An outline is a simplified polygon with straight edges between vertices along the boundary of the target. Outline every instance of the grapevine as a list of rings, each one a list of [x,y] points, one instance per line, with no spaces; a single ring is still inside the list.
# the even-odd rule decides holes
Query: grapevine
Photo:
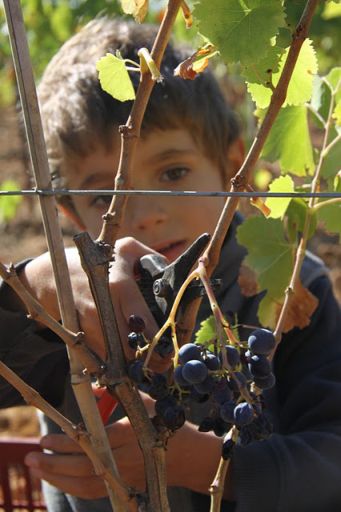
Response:
[[[185,424],[188,407],[194,402],[211,404],[209,413],[198,425],[199,432],[212,432],[221,439],[221,456],[215,477],[211,485],[211,512],[220,510],[226,476],[235,447],[266,439],[273,431],[264,406],[263,392],[274,387],[276,383],[272,362],[284,332],[300,324],[296,318],[288,328],[288,313],[301,292],[300,276],[309,238],[313,235],[317,217],[333,232],[341,233],[336,220],[340,213],[340,173],[325,170],[326,161],[340,142],[341,71],[338,67],[313,86],[312,76],[317,74],[316,56],[308,32],[319,1],[307,1],[294,30],[290,29],[285,20],[291,13],[290,3],[268,0],[262,4],[229,0],[197,1],[192,11],[184,0],[169,0],[152,50],[140,49],[138,63],[108,54],[96,63],[102,87],[120,101],[135,99],[126,125],[120,126],[121,146],[120,162],[115,177],[115,191],[129,190],[138,140],[148,100],[155,82],[164,80],[159,70],[178,12],[182,12],[187,27],[193,27],[206,38],[204,44],[174,71],[184,79],[194,79],[219,53],[227,63],[239,63],[249,91],[258,108],[259,128],[243,164],[231,181],[230,192],[253,191],[255,198],[251,201],[265,216],[247,219],[238,229],[238,241],[249,250],[244,263],[254,269],[257,292],[264,292],[259,312],[260,326],[246,326],[249,332],[247,338],[239,339],[237,322],[229,318],[219,305],[210,279],[219,260],[221,249],[240,200],[232,194],[227,200],[215,230],[207,246],[177,292],[167,318],[153,337],[147,337],[145,319],[135,314],[128,319],[129,335],[121,340],[110,295],[108,274],[118,235],[125,214],[127,198],[124,194],[114,194],[97,240],[92,240],[87,233],[76,235],[75,240],[99,313],[108,359],[104,361],[87,349],[74,314],[75,308],[72,301],[63,309],[62,273],[57,278],[64,326],[50,317],[22,286],[13,269],[0,264],[0,275],[21,297],[33,318],[37,318],[62,338],[70,352],[73,379],[84,380],[84,388],[89,388],[89,373],[122,404],[136,433],[144,456],[146,473],[146,495],[126,486],[117,474],[114,461],[103,452],[99,456],[89,440],[94,434],[89,420],[86,431],[75,427],[58,414],[1,363],[0,373],[19,389],[29,403],[33,403],[51,417],[79,442],[105,480],[114,510],[132,510],[168,511],[165,456],[168,440]],[[261,157],[279,161],[282,172],[312,177],[310,201],[285,198],[275,204],[268,198],[264,205],[251,185],[253,171]],[[194,341],[192,335],[201,299],[193,300],[183,310],[180,306],[187,288],[194,283],[202,284],[212,315],[204,322]],[[279,150],[278,139],[290,128],[292,119],[299,123],[305,138],[306,152],[295,159],[284,142]],[[260,226],[268,240],[275,240],[271,264],[264,270],[265,254],[254,247],[253,226]],[[323,141],[315,164],[307,122],[308,110],[323,128]],[[148,1],[122,2],[123,11],[142,23],[148,11]],[[289,176],[272,181],[270,191],[293,192],[301,190]],[[167,373],[157,373],[149,367],[154,352],[171,363]],[[155,415],[150,419],[138,391],[146,392],[155,403]],[[335,197],[324,201],[314,197],[324,186],[335,193]],[[140,81],[136,94],[128,72],[140,72]],[[91,415],[90,398],[85,398],[81,407],[86,417]],[[122,349],[127,345],[134,353],[133,359],[127,362]],[[316,305],[312,303],[302,322],[304,328]],[[327,92],[330,98],[327,111],[320,98]],[[233,33],[236,22],[241,34],[237,42]],[[303,76],[301,87],[295,86],[297,76]],[[47,209],[47,221],[51,216],[52,202]],[[255,30],[258,23],[263,30]]]

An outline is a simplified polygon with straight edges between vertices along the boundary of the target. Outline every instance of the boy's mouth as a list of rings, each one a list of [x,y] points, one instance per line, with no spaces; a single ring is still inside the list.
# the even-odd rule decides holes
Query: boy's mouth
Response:
[[[185,240],[179,240],[181,241],[172,242],[168,242],[160,244],[153,246],[153,249],[160,253],[164,256],[171,262],[175,260],[185,249],[187,244]]]

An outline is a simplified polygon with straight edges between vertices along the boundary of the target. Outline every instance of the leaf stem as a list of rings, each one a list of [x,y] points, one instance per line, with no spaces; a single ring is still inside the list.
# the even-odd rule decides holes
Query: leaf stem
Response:
[[[328,206],[334,204],[341,203],[341,198],[332,198],[332,199],[317,203],[313,208],[313,209],[315,212],[326,206]]]

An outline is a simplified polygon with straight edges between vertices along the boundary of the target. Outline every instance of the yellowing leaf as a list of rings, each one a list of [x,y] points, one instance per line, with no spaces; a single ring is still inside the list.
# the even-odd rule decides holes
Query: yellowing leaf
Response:
[[[318,305],[318,300],[307,288],[303,287],[301,281],[298,281],[295,292],[292,297],[284,323],[283,332],[285,333],[296,327],[302,329],[309,325],[311,317]],[[268,293],[259,304],[258,315],[260,323],[265,327],[274,329],[280,314],[284,300],[284,296],[281,300],[273,299]]]
[[[121,3],[123,11],[127,14],[132,14],[135,19],[138,23],[142,23],[145,18],[148,11],[148,4],[149,4],[148,0],[121,0]]]
[[[135,99],[135,91],[134,89],[123,59],[118,58],[112,54],[108,53],[97,62],[96,67],[99,73],[99,79],[103,90],[108,93],[116,99],[122,102]]]
[[[212,44],[208,43],[203,46],[199,48],[196,52],[186,59],[179,64],[174,71],[174,76],[181,76],[181,78],[194,80],[197,75],[205,70],[209,62],[209,59],[218,54],[217,50]]]
[[[290,197],[269,197],[266,201],[266,205],[270,208],[271,212],[269,216],[273,218],[283,218],[291,199]],[[271,192],[279,192],[283,193],[285,192],[290,193],[294,192],[294,184],[292,179],[288,176],[281,176],[273,181],[270,185],[269,190]]]

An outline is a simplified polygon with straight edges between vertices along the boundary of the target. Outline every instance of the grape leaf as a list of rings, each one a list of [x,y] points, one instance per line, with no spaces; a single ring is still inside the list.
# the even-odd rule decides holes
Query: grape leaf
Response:
[[[206,319],[200,323],[200,327],[195,334],[195,342],[199,344],[206,345],[211,344],[216,337],[216,327],[215,320],[213,314]]]
[[[303,106],[290,106],[281,109],[272,128],[262,151],[262,158],[272,161],[279,160],[280,165],[283,172],[289,172],[298,176],[305,176],[307,172],[313,174],[315,165],[314,164],[313,153],[307,119],[307,108]]]
[[[266,290],[272,297],[281,297],[289,282],[293,266],[293,253],[294,245],[289,243],[285,237],[283,225],[281,221],[277,219],[266,219],[263,217],[254,216],[247,219],[243,224],[238,227],[237,234],[237,239],[240,244],[246,247],[248,254],[243,262],[252,269],[257,275],[260,290]]]
[[[246,66],[242,70],[242,74],[245,78],[247,82],[252,83],[256,83],[264,85],[266,88],[268,83],[271,78],[272,73],[278,71],[280,57],[284,51],[277,46],[271,46],[265,56],[263,56],[259,61],[253,62]]]
[[[266,205],[271,211],[269,217],[276,218],[283,218],[291,199],[290,197],[285,197],[281,198],[273,197],[274,198],[269,197],[266,201]],[[288,176],[281,176],[273,181],[270,185],[269,190],[271,192],[287,192],[289,193],[294,192],[294,184],[292,179]]]
[[[327,179],[334,178],[341,168],[341,143],[336,143],[329,151],[327,155],[324,157],[321,170],[321,175]],[[332,126],[330,130],[330,140],[332,140],[338,136],[338,127]]]
[[[97,62],[96,67],[99,73],[99,79],[103,90],[108,93],[116,99],[122,102],[135,99],[135,92],[123,59],[117,57],[110,53],[108,53]]]
[[[291,200],[286,212],[287,222],[288,235],[290,240],[294,243],[297,239],[297,233],[300,232],[302,233],[305,225],[306,217],[308,210],[308,206],[306,202],[301,198],[295,198]],[[316,213],[312,213],[311,218],[310,225],[308,233],[308,239],[316,232],[317,217]]]
[[[299,327],[301,329],[309,325],[311,316],[318,305],[318,300],[307,288],[303,287],[301,281],[298,281],[295,292],[291,299],[285,320],[283,330],[284,333],[289,331],[295,327]],[[268,294],[261,300],[258,311],[258,317],[261,324],[273,330],[275,328],[284,300],[284,296],[281,300],[274,299]]]
[[[335,120],[337,126],[341,126],[341,99],[336,105],[336,106],[333,113],[333,117]]]
[[[331,1],[331,2],[325,4],[324,10],[322,14],[322,18],[326,20],[341,16],[341,5],[339,1],[337,2]]]
[[[341,203],[336,203],[321,207],[317,212],[318,219],[325,225],[325,229],[330,233],[337,234],[341,237]]]
[[[149,4],[148,0],[121,0],[121,3],[123,11],[127,14],[129,14],[133,15],[135,19],[138,23],[142,23],[146,16],[148,12],[148,4]]]
[[[315,51],[310,40],[307,38],[303,44],[297,61],[288,87],[286,100],[282,106],[291,105],[302,105],[311,99],[313,83],[313,77],[317,72],[317,60]],[[258,108],[267,108],[270,102],[272,92],[270,88],[258,83],[248,83],[247,87]],[[290,48],[287,48],[280,60],[279,68],[278,72],[272,74],[272,81],[273,87],[277,85]]]
[[[16,214],[18,207],[22,201],[22,196],[16,195],[11,196],[12,195],[0,196],[0,222],[7,222],[14,218]],[[0,190],[5,191],[17,190],[21,187],[15,181],[10,179],[5,179],[0,185]]]
[[[271,39],[278,33],[279,27],[285,26],[285,16],[280,0],[201,0],[200,4],[195,5],[194,14],[200,33],[209,39],[211,43],[218,47],[223,59],[228,62],[240,62],[244,65],[248,65],[261,59],[271,47]]]

